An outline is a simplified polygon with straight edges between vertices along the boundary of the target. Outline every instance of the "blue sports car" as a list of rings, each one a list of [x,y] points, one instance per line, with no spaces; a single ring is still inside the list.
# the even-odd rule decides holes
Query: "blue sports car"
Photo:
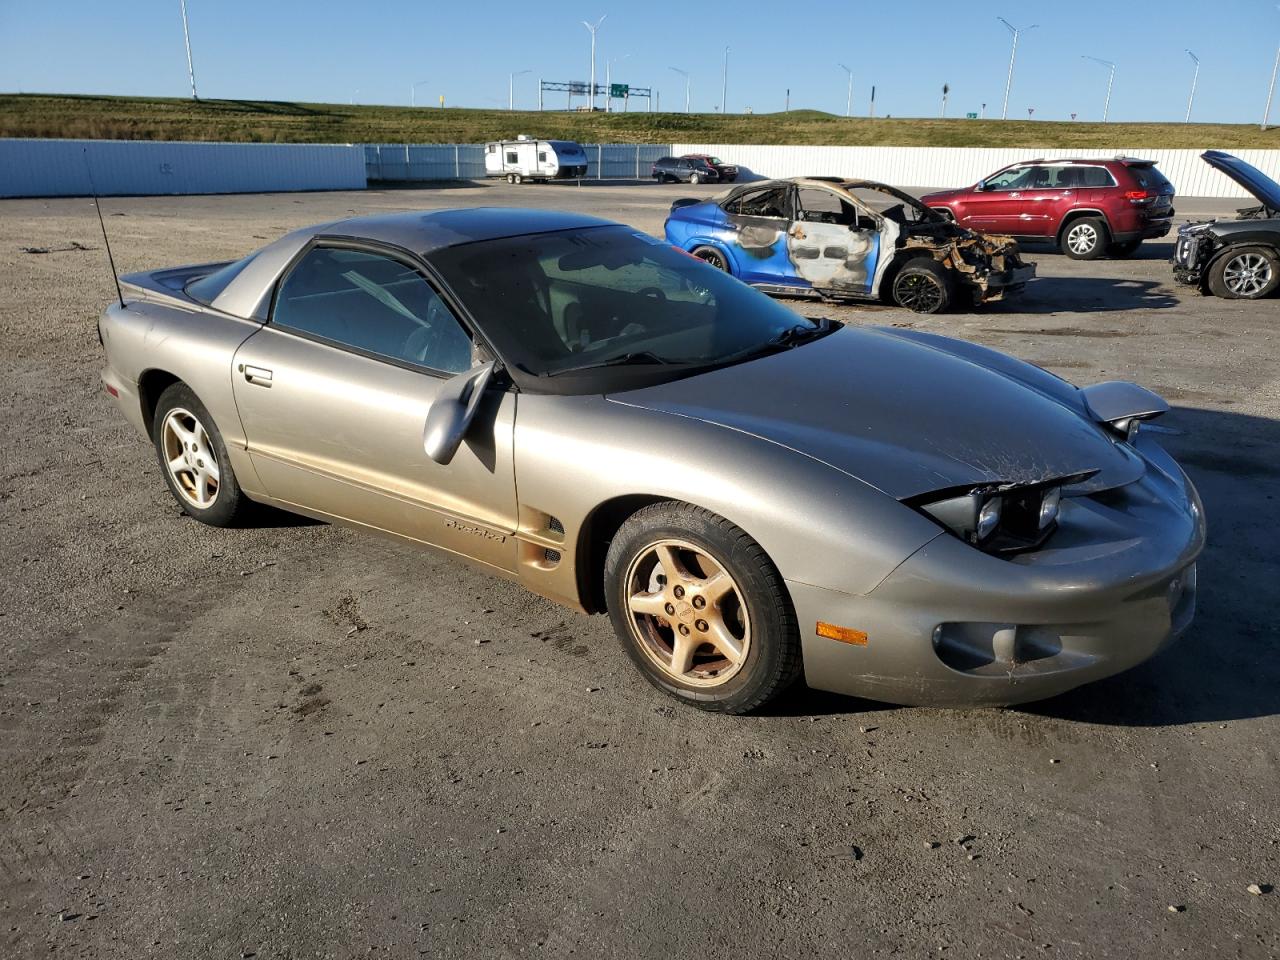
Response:
[[[666,239],[673,245],[752,285],[774,294],[891,301],[916,312],[937,313],[963,301],[983,304],[1022,290],[1035,275],[1035,265],[1022,262],[1017,243],[1011,237],[983,235],[959,226],[902,191],[878,182],[815,177],[765,181],[739,185],[708,200],[676,199],[665,224]]]

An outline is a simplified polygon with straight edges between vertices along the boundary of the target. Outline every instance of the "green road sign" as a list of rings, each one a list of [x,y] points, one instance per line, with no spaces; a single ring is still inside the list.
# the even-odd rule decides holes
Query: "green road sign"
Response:
[[[627,98],[629,93],[629,84],[615,84],[610,84],[610,98]]]
[[[978,119],[978,112],[969,112],[965,115],[967,119]]]

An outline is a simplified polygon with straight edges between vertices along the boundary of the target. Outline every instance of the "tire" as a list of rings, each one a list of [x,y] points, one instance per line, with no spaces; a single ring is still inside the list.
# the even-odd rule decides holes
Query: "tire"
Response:
[[[726,178],[726,182],[732,183],[736,181],[738,175],[734,175]]]
[[[168,387],[158,399],[152,425],[152,438],[163,475],[172,495],[186,514],[207,525],[218,527],[236,526],[250,511],[253,505],[240,489],[221,434],[205,406],[186,384],[179,382]]]
[[[1260,246],[1242,246],[1237,249],[1230,249],[1211,264],[1208,274],[1208,287],[1215,296],[1227,299],[1259,299],[1269,296],[1280,286],[1280,258],[1275,250]]]
[[[921,314],[936,314],[948,309],[953,299],[951,279],[946,270],[932,258],[916,258],[906,262],[894,277],[892,287],[892,299],[897,305]]]
[[[701,176],[695,172],[690,174],[688,182],[693,185],[698,185],[701,181]]]
[[[523,182],[523,177],[520,173],[516,173],[512,175],[512,183],[518,185]]]
[[[1069,258],[1079,260],[1092,260],[1102,256],[1109,244],[1109,232],[1105,221],[1096,217],[1082,217],[1070,222],[1063,231],[1060,244],[1061,251]]]
[[[514,185],[516,181],[514,174],[509,173],[505,176],[508,183]]]
[[[945,220],[949,222],[955,222],[955,217],[952,211],[948,208],[942,207],[936,208],[929,208],[938,214]]]
[[[693,255],[719,270],[726,273],[731,273],[729,266],[725,257],[718,249],[708,246],[704,246],[693,249],[692,253]]]
[[[781,576],[762,548],[749,535],[724,518],[688,503],[665,501],[642,508],[625,521],[610,544],[605,563],[605,580],[610,618],[623,648],[647,680],[670,696],[703,710],[732,714],[751,712],[777,696],[799,676],[801,668],[799,628]]]
[[[1126,258],[1135,254],[1144,241],[1140,238],[1121,242],[1114,242],[1109,245],[1108,250],[1108,254],[1113,257],[1120,258]]]

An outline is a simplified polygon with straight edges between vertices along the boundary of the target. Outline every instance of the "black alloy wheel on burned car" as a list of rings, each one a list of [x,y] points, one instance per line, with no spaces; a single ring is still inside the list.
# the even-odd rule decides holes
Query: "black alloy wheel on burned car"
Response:
[[[892,290],[893,301],[898,305],[917,313],[932,314],[945,311],[951,304],[951,293],[949,279],[944,269],[934,259],[918,258],[909,261],[902,267],[894,279]]]

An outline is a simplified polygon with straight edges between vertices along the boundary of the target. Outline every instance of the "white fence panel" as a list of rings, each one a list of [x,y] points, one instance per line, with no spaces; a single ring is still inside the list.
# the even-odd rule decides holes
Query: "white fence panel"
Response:
[[[1200,159],[1201,150],[1090,149],[1069,151],[1045,149],[892,147],[768,146],[718,144],[675,144],[673,153],[709,153],[738,164],[747,176],[784,177],[803,175],[836,176],[876,180],[900,186],[945,188],[967,186],[1008,164],[1037,157],[1073,156],[1099,158],[1127,155],[1152,159],[1181,195],[1229,198],[1248,198],[1248,193]],[[1243,150],[1231,152],[1280,182],[1280,150]]]
[[[366,185],[361,147],[349,145],[273,144],[143,141],[0,139],[0,197],[89,195],[89,165],[99,195],[146,195],[300,191],[308,190],[363,189]]]

